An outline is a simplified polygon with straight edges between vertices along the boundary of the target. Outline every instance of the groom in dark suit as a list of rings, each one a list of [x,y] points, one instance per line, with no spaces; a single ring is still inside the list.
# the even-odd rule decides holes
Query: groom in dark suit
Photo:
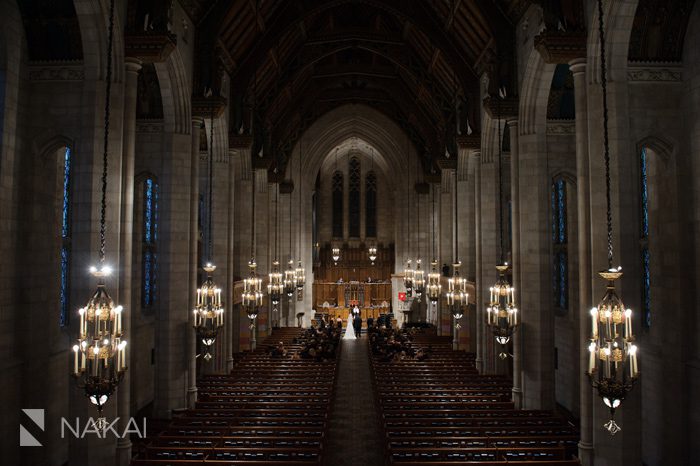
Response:
[[[356,337],[360,338],[361,334],[362,324],[362,320],[359,313],[357,313],[354,318],[353,321],[353,326],[355,331]]]

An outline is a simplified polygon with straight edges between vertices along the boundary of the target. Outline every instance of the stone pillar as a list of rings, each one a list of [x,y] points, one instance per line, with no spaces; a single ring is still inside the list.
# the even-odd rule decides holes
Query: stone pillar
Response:
[[[126,310],[122,325],[123,331],[128,340],[130,336],[132,315],[137,307],[132,299],[132,270],[134,199],[134,179],[136,122],[137,77],[142,65],[138,59],[125,58],[124,111],[123,142],[121,193],[121,212],[119,288],[119,299],[124,305]],[[124,430],[130,416],[130,375],[127,369],[117,392],[118,412],[120,419],[120,431]],[[130,462],[132,445],[128,437],[117,439],[117,466],[127,466]],[[130,366],[131,349],[126,352],[126,367]]]
[[[570,66],[574,79],[576,122],[577,201],[578,250],[579,304],[578,308],[579,316],[580,386],[580,429],[579,456],[582,466],[593,466],[592,391],[588,378],[584,371],[588,364],[589,352],[585,343],[590,336],[589,329],[586,324],[588,320],[583,318],[592,301],[591,279],[592,275],[591,261],[590,212],[590,202],[587,97],[586,70],[586,58],[571,60]]]
[[[475,288],[476,316],[476,342],[477,352],[475,361],[478,372],[483,373],[484,343],[483,333],[484,321],[484,306],[482,289],[483,287],[482,264],[482,246],[481,242],[482,238],[481,217],[481,160],[480,153],[475,153],[475,180],[474,185],[475,209],[475,242],[476,246],[475,257],[475,264],[476,284]]]
[[[516,295],[516,306],[518,295],[521,290],[520,267],[520,219],[519,215],[520,209],[519,176],[518,119],[512,119],[508,121],[510,138],[511,190],[511,218],[512,223],[511,230],[512,238],[511,253],[513,284]],[[516,408],[520,408],[522,404],[522,343],[519,328],[513,335],[513,389],[512,387],[513,401]]]
[[[189,307],[190,311],[196,306],[194,290],[198,289],[197,276],[199,266],[198,259],[199,213],[199,163],[200,141],[200,129],[204,122],[202,117],[192,117],[192,131],[190,179],[190,225],[189,240],[190,244],[189,267],[189,276],[188,280],[190,291]],[[197,398],[196,373],[197,363],[196,356],[197,348],[196,333],[194,329],[194,314],[189,311],[187,341],[187,369],[188,373],[187,394],[187,405],[190,409],[194,408]]]

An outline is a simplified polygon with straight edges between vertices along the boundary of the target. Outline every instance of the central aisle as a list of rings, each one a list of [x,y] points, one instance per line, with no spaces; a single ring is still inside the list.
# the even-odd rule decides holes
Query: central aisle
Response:
[[[378,419],[379,408],[375,405],[375,399],[372,387],[368,342],[365,332],[359,340],[342,340],[335,395],[332,402],[330,424],[324,454],[326,465],[341,466],[382,466],[384,462],[384,443]]]

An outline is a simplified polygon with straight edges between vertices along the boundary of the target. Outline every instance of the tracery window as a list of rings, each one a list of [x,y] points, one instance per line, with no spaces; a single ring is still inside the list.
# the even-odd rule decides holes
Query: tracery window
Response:
[[[336,171],[333,176],[332,183],[332,198],[333,218],[332,222],[333,238],[343,238],[343,209],[344,185],[343,175],[340,171]]]
[[[562,178],[557,178],[552,182],[551,193],[552,231],[553,255],[552,277],[553,291],[553,300],[556,308],[560,310],[566,310],[568,307],[568,265],[567,244],[568,240],[567,236],[567,210],[566,181]]]
[[[371,238],[376,238],[377,234],[377,178],[374,172],[370,172],[366,175],[365,184],[365,232],[365,236]]]
[[[153,176],[149,175],[144,181],[143,186],[143,199],[144,203],[143,212],[142,269],[142,304],[145,309],[151,307],[155,304],[157,297],[157,250],[158,228],[158,216],[159,186],[157,181]]]
[[[349,217],[348,221],[349,227],[349,236],[352,238],[358,238],[360,235],[360,217],[361,175],[360,161],[357,157],[352,157],[349,162]]]
[[[70,148],[67,146],[63,152],[62,199],[61,238],[60,263],[60,280],[59,301],[60,310],[59,317],[59,323],[61,327],[68,325],[69,321],[70,293],[71,240],[71,195],[72,181],[71,177],[72,173],[72,153]]]

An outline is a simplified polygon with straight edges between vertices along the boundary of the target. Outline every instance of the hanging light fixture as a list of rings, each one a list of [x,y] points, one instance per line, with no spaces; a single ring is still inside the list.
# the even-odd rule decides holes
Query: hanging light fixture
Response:
[[[448,279],[448,290],[446,294],[446,302],[455,320],[457,321],[463,317],[466,312],[468,304],[468,294],[466,291],[466,279],[461,278],[459,271],[462,262],[455,262],[453,265],[453,276]],[[456,325],[460,325],[456,322],[455,323]]]
[[[256,269],[257,265],[255,258],[256,248],[256,224],[255,220],[256,208],[255,203],[256,177],[254,172],[251,184],[251,197],[252,201],[251,218],[251,258],[248,263],[249,273],[248,278],[244,279],[244,290],[242,296],[242,306],[245,311],[250,322],[251,338],[251,350],[254,350],[256,346],[256,330],[255,326],[256,320],[263,302],[262,283],[261,279],[257,277]],[[257,76],[257,71],[256,71],[253,84],[253,120],[255,120]]]
[[[296,289],[296,271],[294,267],[294,262],[291,257],[292,251],[292,221],[291,216],[292,206],[291,197],[290,195],[289,204],[289,210],[290,214],[289,221],[289,250],[290,258],[288,262],[288,266],[284,273],[284,291],[286,295],[290,298],[290,306],[291,304],[291,299]]]
[[[332,250],[332,258],[334,262],[334,265],[338,266],[338,262],[340,259],[340,248],[336,247],[333,247]]]
[[[74,359],[72,375],[76,378],[79,386],[101,414],[104,406],[122,379],[126,370],[126,349],[127,341],[123,333],[122,322],[124,311],[122,306],[116,305],[106,290],[105,279],[111,272],[111,268],[105,264],[106,219],[109,140],[110,102],[112,78],[112,54],[114,35],[114,18],[115,0],[110,0],[110,6],[107,51],[106,92],[105,108],[103,161],[101,196],[99,267],[91,267],[90,272],[97,280],[97,289],[85,306],[79,310],[80,322],[77,343],[73,345]]]
[[[373,246],[372,246],[368,248],[368,255],[370,262],[371,260],[371,265],[375,265],[375,261],[377,258],[377,248]]]
[[[589,347],[590,357],[587,372],[594,387],[610,411],[610,420],[604,424],[604,428],[613,436],[622,429],[614,420],[615,412],[632,388],[639,376],[637,356],[638,349],[636,345],[632,327],[632,310],[625,307],[615,290],[615,281],[622,277],[621,267],[613,268],[613,234],[612,223],[609,138],[608,129],[607,79],[603,8],[602,0],[598,0],[598,11],[600,44],[601,78],[603,101],[604,153],[607,219],[607,247],[608,269],[597,274],[607,282],[606,291],[598,306],[591,309],[592,330]]]
[[[302,258],[301,243],[302,224],[301,217],[302,201],[301,188],[302,166],[301,164],[303,136],[300,140],[299,161],[299,175],[298,182],[299,200],[298,205],[299,209],[298,228],[298,260],[297,267],[295,271],[296,287],[299,300],[305,284],[305,269],[302,263],[301,256]]]
[[[412,261],[409,256],[406,261],[406,265],[403,272],[404,278],[404,285],[407,297],[412,296],[414,281],[414,272],[412,268]],[[410,234],[410,217],[408,214],[405,219],[406,225],[407,250],[410,254],[411,249]],[[409,206],[411,205],[410,180],[409,171],[407,168],[406,185],[406,196]],[[410,150],[410,146],[408,137],[406,138],[407,144],[406,158],[408,158]]]
[[[433,307],[437,306],[441,294],[440,273],[438,269],[438,262],[436,257],[435,224],[435,191],[434,186],[431,186],[432,204],[432,239],[433,259],[431,263],[431,271],[428,275],[428,279],[427,294]]]
[[[211,350],[219,331],[224,326],[224,310],[221,299],[221,289],[213,282],[213,273],[217,267],[212,264],[213,251],[212,232],[213,190],[213,157],[214,111],[212,106],[210,118],[210,133],[208,161],[208,199],[207,254],[208,260],[203,269],[207,275],[205,282],[196,291],[197,295],[193,311],[194,315],[194,322],[193,326],[197,335],[204,347],[204,359],[209,362],[212,358]]]
[[[506,346],[519,324],[519,317],[514,298],[514,289],[510,284],[506,275],[509,269],[509,265],[504,258],[504,224],[503,213],[502,148],[500,101],[507,95],[503,87],[498,93],[497,101],[498,109],[498,142],[499,168],[498,172],[499,182],[499,198],[498,202],[499,216],[500,262],[496,267],[498,274],[498,278],[494,286],[490,288],[490,299],[487,309],[487,323],[495,337],[496,341],[501,347],[500,358],[504,359],[509,356]]]
[[[279,184],[275,191],[275,227],[274,246],[275,258],[272,263],[271,271],[268,275],[268,281],[267,290],[273,313],[277,313],[283,288],[282,281],[282,275],[279,269],[279,260],[277,259],[279,251],[278,235],[279,227]]]
[[[416,296],[418,302],[421,302],[421,298],[425,289],[425,277],[424,272],[421,267],[422,262],[420,258],[416,260],[416,268],[414,272],[414,276],[413,283],[414,287],[413,289]]]

